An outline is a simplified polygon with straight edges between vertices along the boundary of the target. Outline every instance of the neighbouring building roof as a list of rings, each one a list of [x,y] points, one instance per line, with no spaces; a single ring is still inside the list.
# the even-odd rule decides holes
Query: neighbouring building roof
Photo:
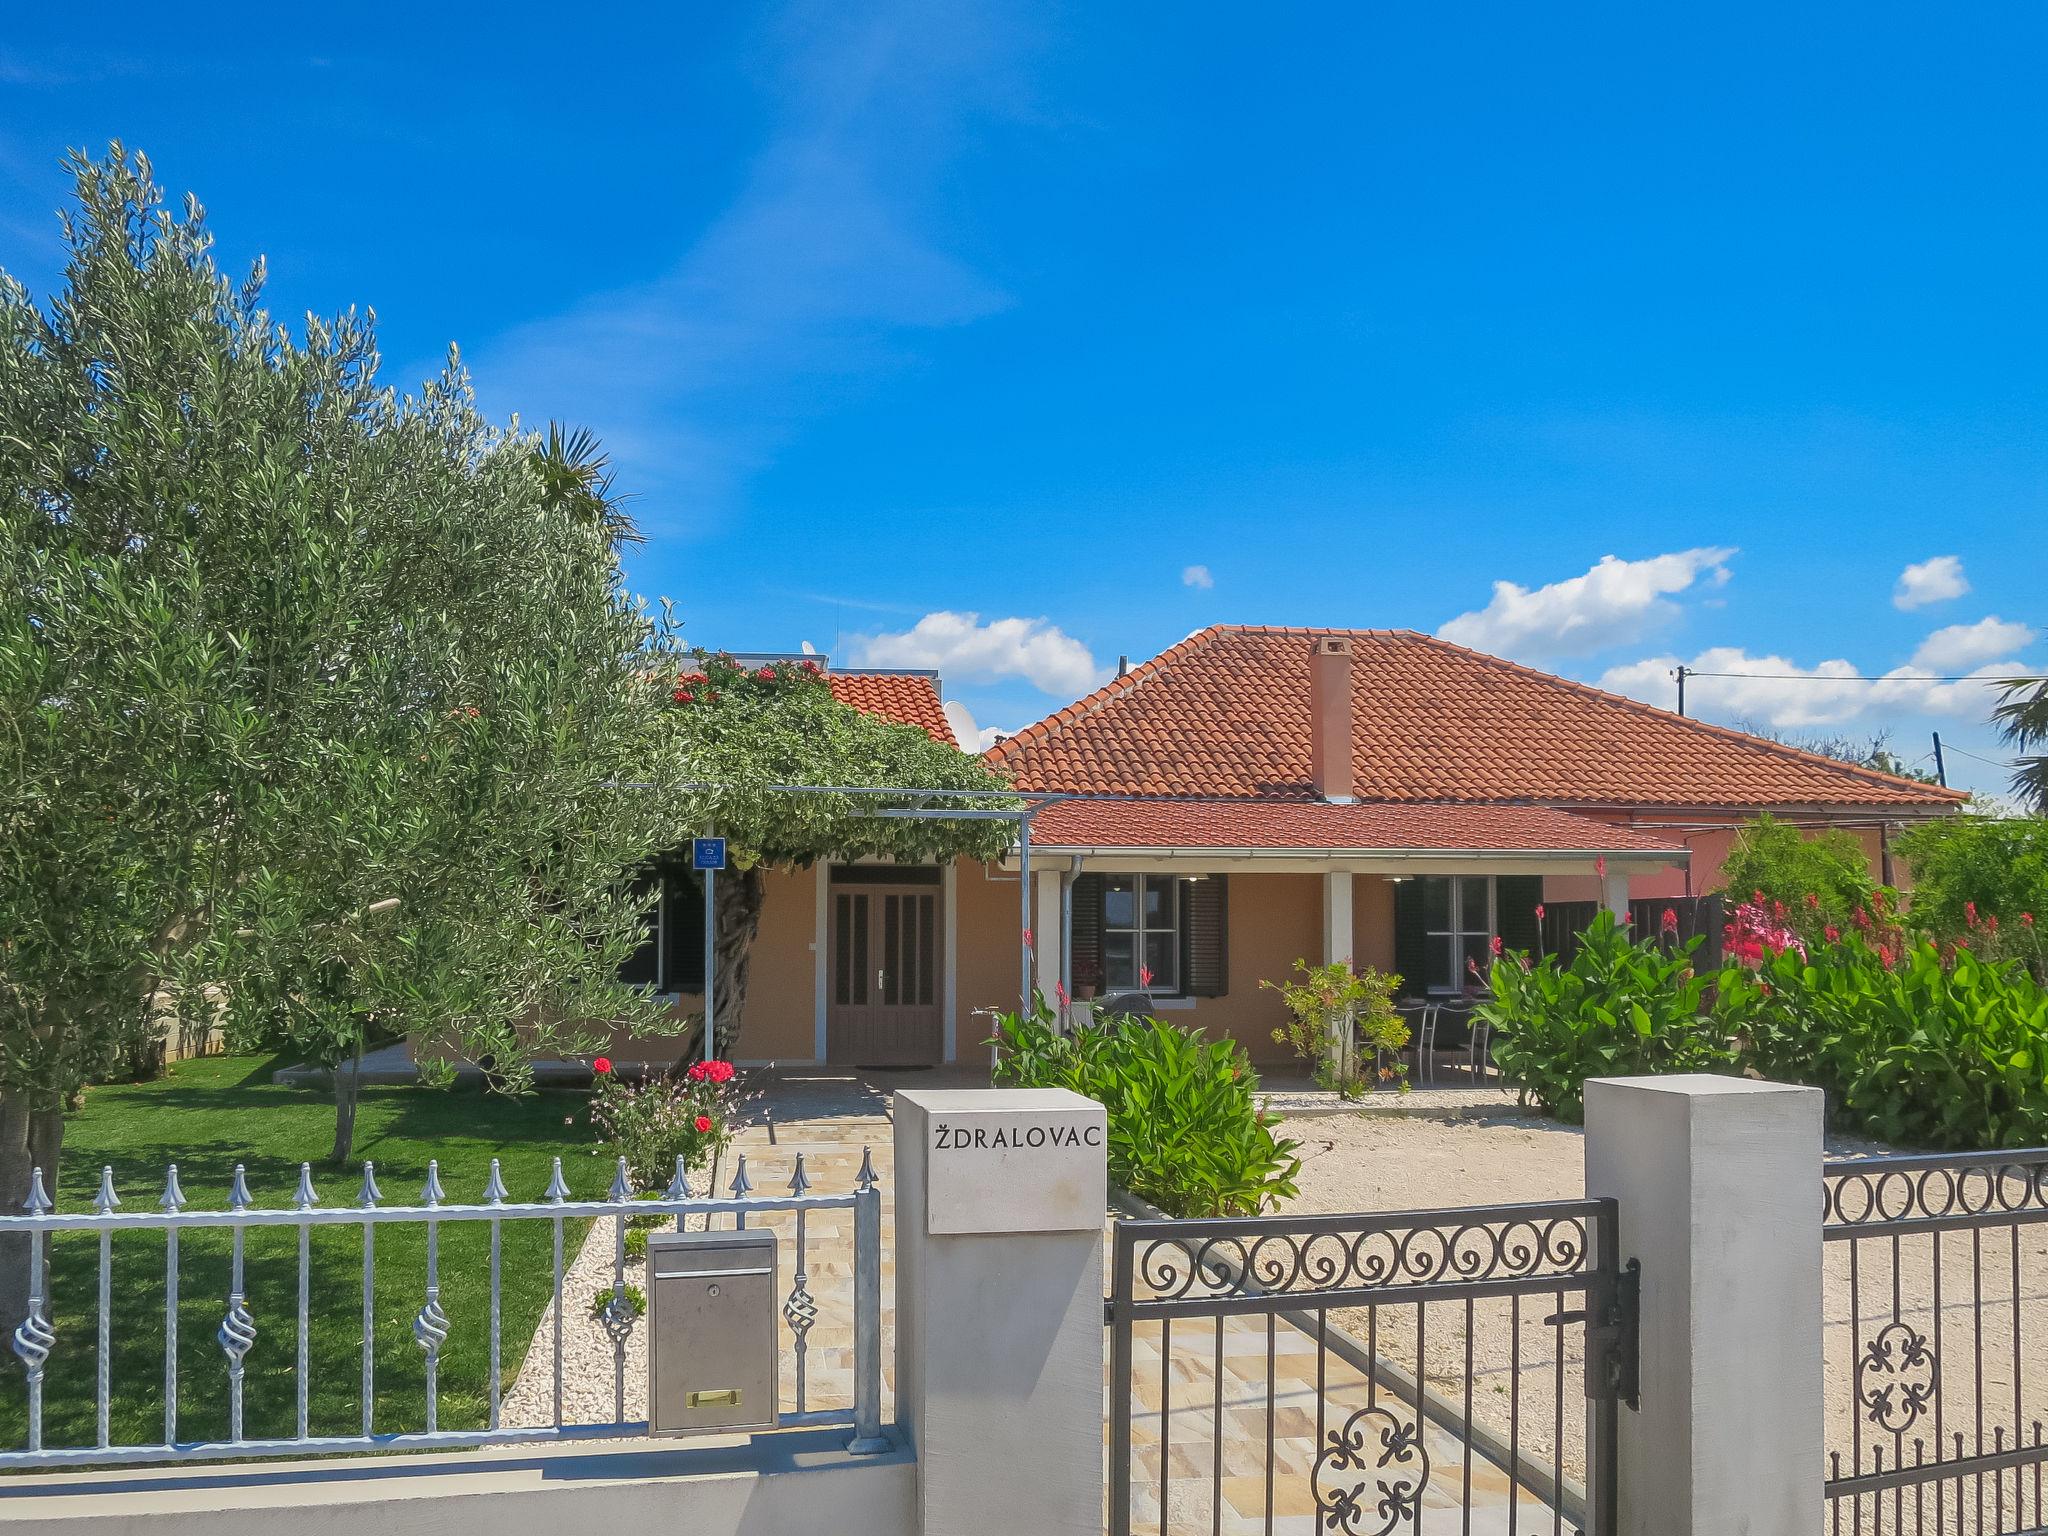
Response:
[[[836,699],[855,709],[898,723],[916,726],[944,745],[960,748],[944,713],[937,674],[912,672],[872,673],[831,671],[826,679]]]
[[[1315,636],[1340,634],[1352,640],[1354,794],[1359,801],[1444,805],[1498,803],[1621,808],[1879,808],[1902,815],[1942,813],[1963,800],[1961,794],[1851,765],[1692,719],[1411,631],[1218,626],[1204,629],[1079,701],[993,746],[985,758],[1021,789],[1185,799],[1317,802],[1310,781],[1309,651]]]
[[[1146,799],[1085,799],[1051,803],[1034,816],[1031,835],[1034,848],[1072,851],[1166,849],[1185,851],[1254,849],[1353,853],[1512,853],[1593,856],[1657,855],[1660,862],[1684,858],[1684,851],[1671,842],[1591,817],[1537,806]]]

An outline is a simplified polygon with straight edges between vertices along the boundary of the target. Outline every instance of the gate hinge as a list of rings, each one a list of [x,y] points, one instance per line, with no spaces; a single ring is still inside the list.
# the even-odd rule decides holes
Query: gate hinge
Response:
[[[1589,1322],[1587,1333],[1588,1397],[1624,1402],[1631,1410],[1639,1408],[1639,1335],[1641,1262],[1632,1258],[1617,1273],[1597,1319]]]

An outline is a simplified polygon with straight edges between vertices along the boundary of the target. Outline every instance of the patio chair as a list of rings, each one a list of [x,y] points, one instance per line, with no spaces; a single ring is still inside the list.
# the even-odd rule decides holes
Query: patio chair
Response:
[[[1404,1056],[1412,1055],[1414,1059],[1414,1082],[1419,1083],[1422,1079],[1422,1054],[1425,1048],[1425,1040],[1433,1028],[1435,1005],[1425,998],[1407,997],[1396,1001],[1394,1012],[1406,1024],[1409,1034],[1408,1042],[1396,1055],[1397,1060]]]
[[[1441,1052],[1462,1052],[1470,1063],[1473,1043],[1474,1005],[1470,1000],[1458,997],[1439,1000],[1432,1006],[1430,1018],[1426,1026],[1424,1048],[1428,1058],[1427,1081],[1434,1081],[1437,1054]]]

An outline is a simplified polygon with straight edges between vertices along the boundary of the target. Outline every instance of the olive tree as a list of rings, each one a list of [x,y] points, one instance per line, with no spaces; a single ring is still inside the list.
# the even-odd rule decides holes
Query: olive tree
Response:
[[[20,1208],[32,1164],[54,1180],[65,1108],[172,1016],[216,1023],[334,1065],[353,1057],[367,1031],[431,1026],[517,1083],[521,1053],[561,1043],[586,1016],[657,1027],[644,1000],[612,979],[640,921],[627,874],[655,846],[655,809],[616,787],[660,739],[638,683],[667,637],[623,592],[616,554],[626,527],[587,442],[497,429],[478,416],[456,362],[416,399],[380,386],[371,320],[350,314],[289,333],[260,308],[261,265],[240,285],[218,272],[199,205],[168,209],[146,161],[115,147],[103,161],[77,157],[66,276],[44,305],[0,273],[0,1211]],[[21,1265],[0,1252],[0,1317],[17,1316]]]

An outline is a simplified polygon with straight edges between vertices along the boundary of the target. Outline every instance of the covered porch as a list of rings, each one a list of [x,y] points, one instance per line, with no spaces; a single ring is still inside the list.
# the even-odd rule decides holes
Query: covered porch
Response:
[[[1687,850],[1627,828],[1545,807],[1309,802],[1088,799],[1050,805],[1035,817],[1029,856],[1036,984],[1046,997],[1078,1000],[1142,990],[1161,1015],[1230,1035],[1264,1063],[1285,1057],[1271,1034],[1283,1018],[1279,999],[1260,983],[1287,979],[1296,961],[1348,963],[1402,976],[1402,994],[1424,1004],[1460,998],[1495,946],[1533,950],[1541,944],[1539,908],[1557,895],[1597,888],[1607,909],[1627,916],[1630,879],[1685,865]]]

